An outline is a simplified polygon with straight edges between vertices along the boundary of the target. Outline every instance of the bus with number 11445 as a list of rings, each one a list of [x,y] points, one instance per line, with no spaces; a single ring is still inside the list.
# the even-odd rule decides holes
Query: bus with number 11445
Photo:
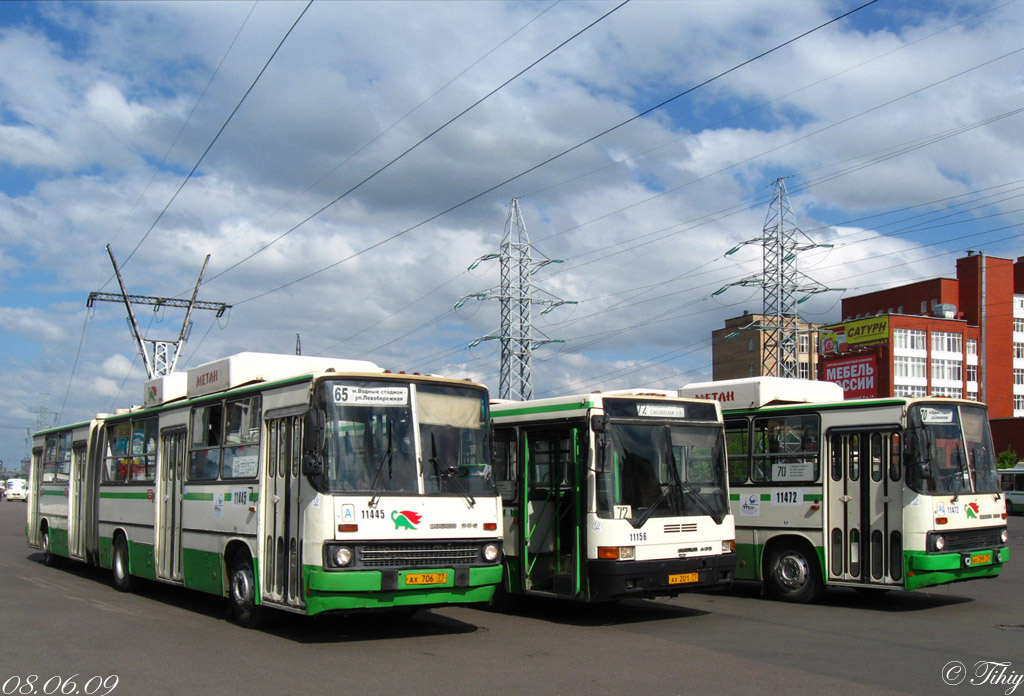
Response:
[[[488,390],[468,381],[386,371],[369,362],[315,357],[243,353],[146,382],[144,405],[69,426],[48,429],[34,435],[28,505],[28,543],[42,550],[47,565],[68,557],[112,570],[115,587],[127,592],[141,579],[165,582],[227,597],[234,618],[243,625],[258,625],[269,608],[305,614],[381,609],[410,611],[423,606],[490,601],[501,576],[501,504],[495,488],[490,457]]]

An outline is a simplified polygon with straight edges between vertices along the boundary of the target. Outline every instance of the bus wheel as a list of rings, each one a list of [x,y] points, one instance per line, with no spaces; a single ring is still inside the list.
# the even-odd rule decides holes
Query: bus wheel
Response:
[[[779,600],[797,603],[805,603],[815,601],[823,592],[823,582],[818,566],[817,559],[798,548],[782,547],[769,552],[766,562],[766,584],[771,594]]]
[[[129,557],[127,543],[124,536],[118,534],[114,540],[112,564],[113,578],[113,584],[116,589],[121,592],[130,592],[134,590],[137,583],[135,577],[130,574],[129,569]]]
[[[50,546],[50,541],[49,530],[47,528],[43,530],[42,539],[43,564],[48,567],[53,567],[57,565],[57,557],[52,552]]]
[[[231,568],[229,579],[230,583],[228,596],[232,618],[238,624],[247,628],[256,628],[264,624],[267,609],[256,604],[256,587],[252,561],[247,553],[241,552],[235,555]]]

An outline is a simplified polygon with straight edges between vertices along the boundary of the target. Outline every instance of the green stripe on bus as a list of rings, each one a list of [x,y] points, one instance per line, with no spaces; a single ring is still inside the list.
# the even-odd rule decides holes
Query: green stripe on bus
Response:
[[[512,416],[547,413],[586,409],[592,408],[594,406],[593,402],[585,401],[574,403],[529,407],[508,410],[504,409],[498,410],[492,408],[492,417],[497,418]]]
[[[212,493],[186,493],[183,497],[184,500],[202,501],[212,501],[214,497]]]
[[[803,499],[806,502],[822,502],[823,498],[822,494],[804,494]]]
[[[43,489],[40,491],[41,495],[46,496],[65,496],[65,489],[61,488],[62,489]]]
[[[152,496],[146,492],[100,492],[100,498],[115,499],[152,499]]]

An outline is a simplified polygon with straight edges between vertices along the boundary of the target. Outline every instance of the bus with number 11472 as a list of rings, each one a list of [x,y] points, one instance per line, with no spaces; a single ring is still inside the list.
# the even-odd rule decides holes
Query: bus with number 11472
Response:
[[[763,377],[692,384],[679,390],[680,395],[718,399],[723,405],[729,462],[732,508],[737,520],[738,579],[762,580],[773,595],[786,601],[805,602],[819,598],[826,585],[871,590],[919,588],[998,576],[1008,558],[1006,510],[995,463],[986,405],[960,399],[897,397],[843,401],[843,388],[830,382]]]

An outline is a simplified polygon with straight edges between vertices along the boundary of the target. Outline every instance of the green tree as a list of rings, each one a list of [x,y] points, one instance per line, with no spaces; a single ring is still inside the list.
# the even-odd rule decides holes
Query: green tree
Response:
[[[997,455],[997,468],[1001,469],[1010,468],[1016,465],[1018,459],[1017,454],[1010,446],[1007,449]]]

